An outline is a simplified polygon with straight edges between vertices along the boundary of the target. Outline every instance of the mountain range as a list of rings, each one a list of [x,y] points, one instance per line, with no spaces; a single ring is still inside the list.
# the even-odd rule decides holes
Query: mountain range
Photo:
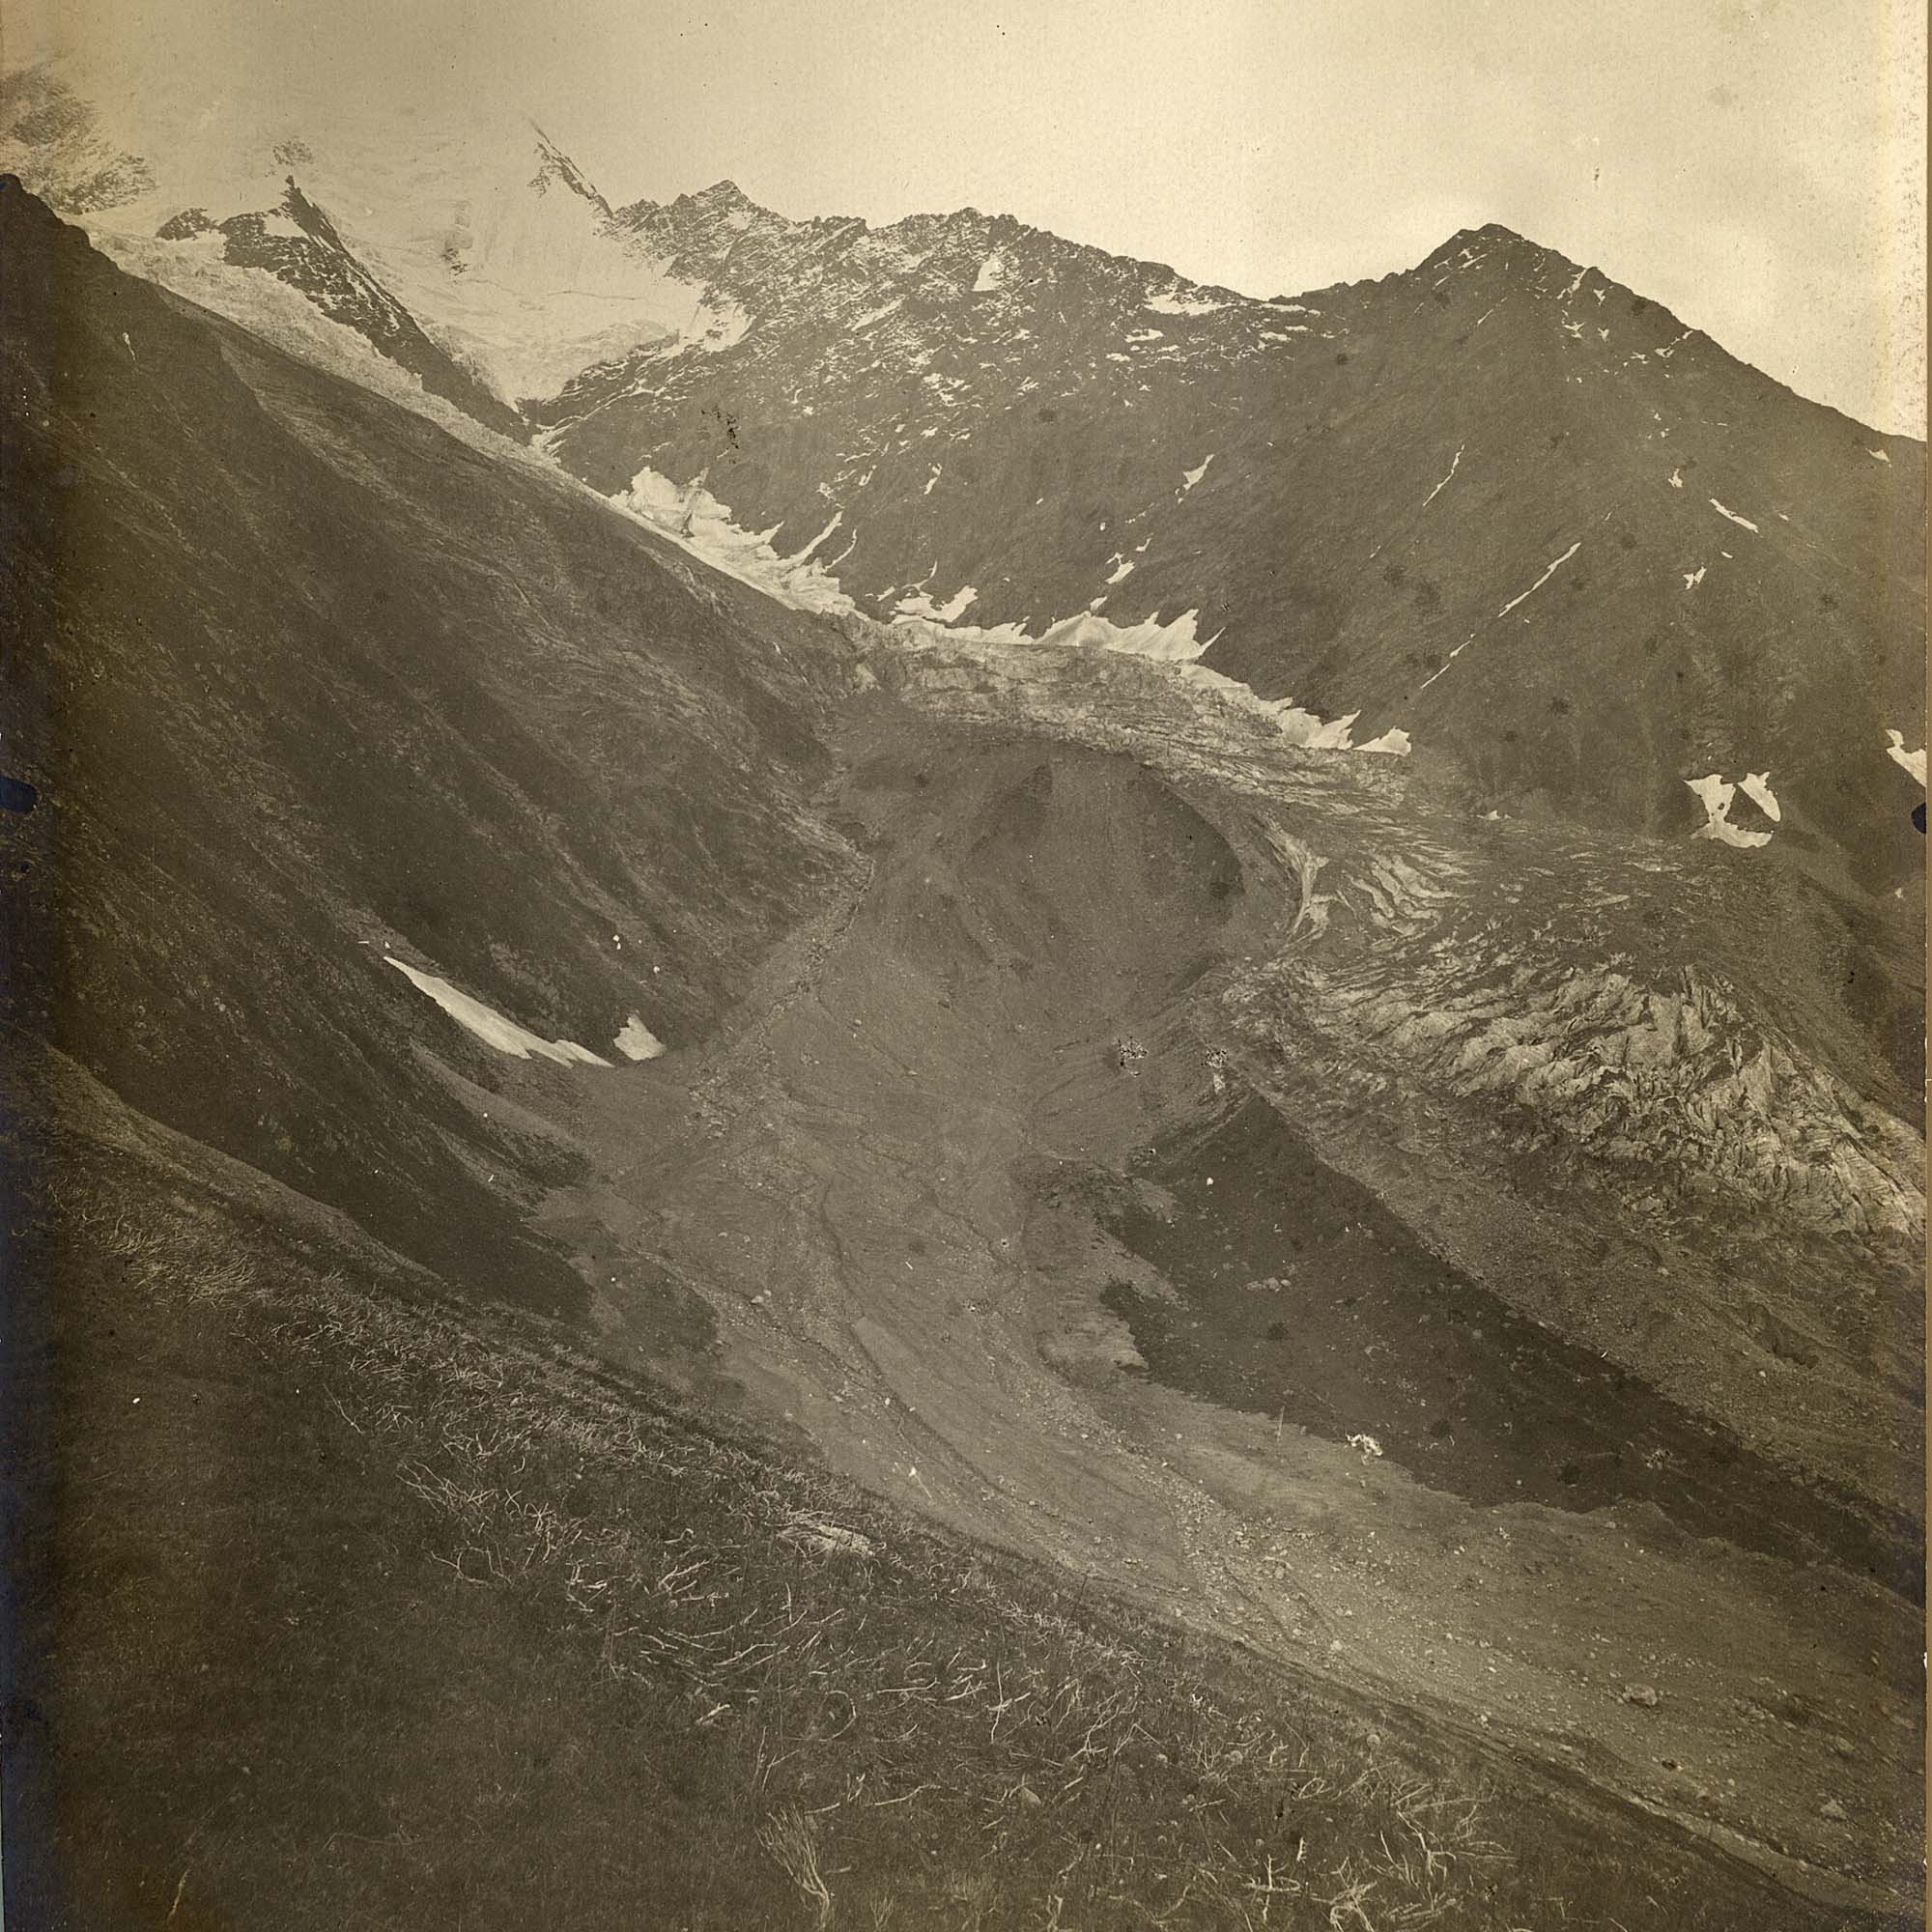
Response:
[[[19,1602],[54,1645],[42,1709],[73,1922],[312,1923],[632,1921],[645,1887],[690,1922],[1032,1923],[1253,1925],[1278,1898],[1333,1924],[1542,1923],[1598,1907],[1633,1929],[1887,1926],[1917,1909],[1923,1751],[1923,453],[1787,393],[1639,298],[1503,230],[1472,230],[1385,281],[1261,300],[971,212],[892,224],[785,220],[724,185],[664,204],[613,205],[534,127],[408,143],[391,130],[139,117],[39,69],[9,79],[0,157],[0,456],[5,466],[7,1089],[10,1274],[54,1288],[8,1388],[55,1527]]]
[[[1297,739],[1410,752],[1454,768],[1482,807],[1765,848],[1863,894],[1911,890],[1919,857],[1907,755],[1923,744],[1925,449],[1798,398],[1636,292],[1496,227],[1456,235],[1414,270],[1378,281],[1260,300],[970,210],[874,228],[857,219],[787,220],[724,184],[668,202],[612,206],[537,128],[420,134],[406,158],[370,128],[313,139],[270,121],[109,138],[117,118],[41,67],[9,80],[0,159],[145,270],[258,325],[270,275],[436,393],[497,431],[535,438],[566,470],[674,526],[692,520],[810,575],[860,611],[1200,662],[1273,701]]]

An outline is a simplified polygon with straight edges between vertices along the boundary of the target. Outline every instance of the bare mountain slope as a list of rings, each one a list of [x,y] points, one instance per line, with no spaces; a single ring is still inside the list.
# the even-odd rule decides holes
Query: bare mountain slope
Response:
[[[639,355],[584,373],[538,415],[562,462],[611,493],[647,466],[680,483],[699,475],[744,525],[795,551],[838,518],[816,554],[865,608],[939,610],[962,623],[1047,628],[1094,610],[1115,626],[1168,625],[1158,643],[1331,718],[1354,713],[1357,743],[1397,726],[1467,772],[1484,803],[1515,811],[1553,803],[1590,820],[1686,837],[1705,822],[1688,781],[1769,771],[1779,820],[1740,803],[1736,820],[1889,889],[1918,866],[1909,783],[1886,758],[1887,729],[1922,742],[1924,452],[1794,396],[1636,294],[1497,228],[1459,236],[1407,274],[1270,301],[1254,300],[972,212],[872,230],[858,221],[785,222],[726,185],[621,215],[653,249],[754,318],[743,340],[711,357]]]
[[[574,1300],[579,1286],[516,1231],[515,1171],[528,1157],[555,1172],[564,1156],[475,1118],[410,1044],[433,1010],[384,955],[445,979],[532,1032],[614,1059],[629,1016],[671,1042],[705,1024],[829,861],[800,798],[826,756],[811,731],[817,652],[783,656],[788,616],[729,586],[696,594],[639,531],[583,493],[480,457],[423,421],[128,278],[11,183],[0,193],[5,252],[6,623],[14,648],[6,736],[9,772],[39,790],[16,880],[41,916],[9,921],[16,947],[38,931],[47,951],[19,961],[16,991],[59,1044],[156,1117],[354,1212],[404,1252],[471,1269],[507,1293]],[[472,1040],[458,1062],[489,1067],[496,1056]]]

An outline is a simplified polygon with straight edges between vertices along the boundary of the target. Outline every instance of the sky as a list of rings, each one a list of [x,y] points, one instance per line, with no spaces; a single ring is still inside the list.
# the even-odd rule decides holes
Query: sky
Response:
[[[971,205],[1257,296],[1291,294],[1411,267],[1456,230],[1496,220],[1630,285],[1798,390],[1886,430],[1924,435],[1926,24],[1918,0],[1,0],[9,9],[8,65],[43,46],[113,49],[162,83],[253,96],[301,93],[321,120],[340,101],[440,117],[481,108],[529,112],[614,202],[667,198],[726,178],[786,215],[857,214],[876,222]]]

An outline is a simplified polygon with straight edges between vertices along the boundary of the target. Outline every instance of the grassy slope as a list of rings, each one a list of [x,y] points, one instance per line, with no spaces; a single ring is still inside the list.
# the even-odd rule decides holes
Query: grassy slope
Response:
[[[58,1675],[36,1688],[51,1739],[57,1861],[9,1875],[23,1922],[74,1925],[1192,1925],[1748,1927],[1844,1923],[1636,1813],[1546,1785],[1421,1722],[1360,1711],[1241,1656],[1190,1644],[1103,1603],[1074,1603],[1051,1577],[950,1542],[835,1481],[785,1467],[574,1355],[561,1329],[456,1304],[345,1223],[124,1108],[75,1069],[59,1065],[14,1126],[56,1113],[54,1220],[16,1234],[15,1257],[52,1263],[59,1292],[41,1395],[64,1419],[50,1479],[62,1527],[27,1607],[62,1634]]]

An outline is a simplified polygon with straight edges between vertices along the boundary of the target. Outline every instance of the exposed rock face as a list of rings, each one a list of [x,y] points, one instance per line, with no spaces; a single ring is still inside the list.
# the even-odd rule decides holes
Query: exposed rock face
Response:
[[[426,334],[412,314],[348,248],[327,215],[304,195],[292,175],[279,205],[268,211],[234,213],[216,224],[200,210],[186,211],[157,231],[157,239],[186,240],[199,233],[220,236],[223,261],[234,268],[264,270],[304,297],[327,317],[360,333],[377,352],[416,377],[427,392],[444,398],[487,427],[520,439],[528,433],[518,414]]]
[[[1889,713],[1921,719],[1923,445],[1879,436],[1784,390],[1639,296],[1499,228],[1459,235],[1412,272],[1292,299],[1254,300],[972,211],[872,229],[856,220],[789,221],[754,206],[728,184],[619,216],[676,270],[752,318],[742,339],[707,355],[639,354],[584,373],[535,412],[566,466],[613,493],[647,467],[680,484],[698,474],[740,522],[788,552],[838,518],[817,559],[874,615],[904,611],[1038,635],[1093,611],[1123,629],[1190,618],[1181,653],[1328,718],[1354,716],[1356,742],[1401,727],[1422,749],[1453,753],[1484,808],[1557,803],[1577,816],[1689,837],[1701,817],[1684,783],[1711,770],[1773,773],[1790,853],[1832,846],[1872,884],[1892,885],[1918,863],[1906,788],[1883,763]]]

